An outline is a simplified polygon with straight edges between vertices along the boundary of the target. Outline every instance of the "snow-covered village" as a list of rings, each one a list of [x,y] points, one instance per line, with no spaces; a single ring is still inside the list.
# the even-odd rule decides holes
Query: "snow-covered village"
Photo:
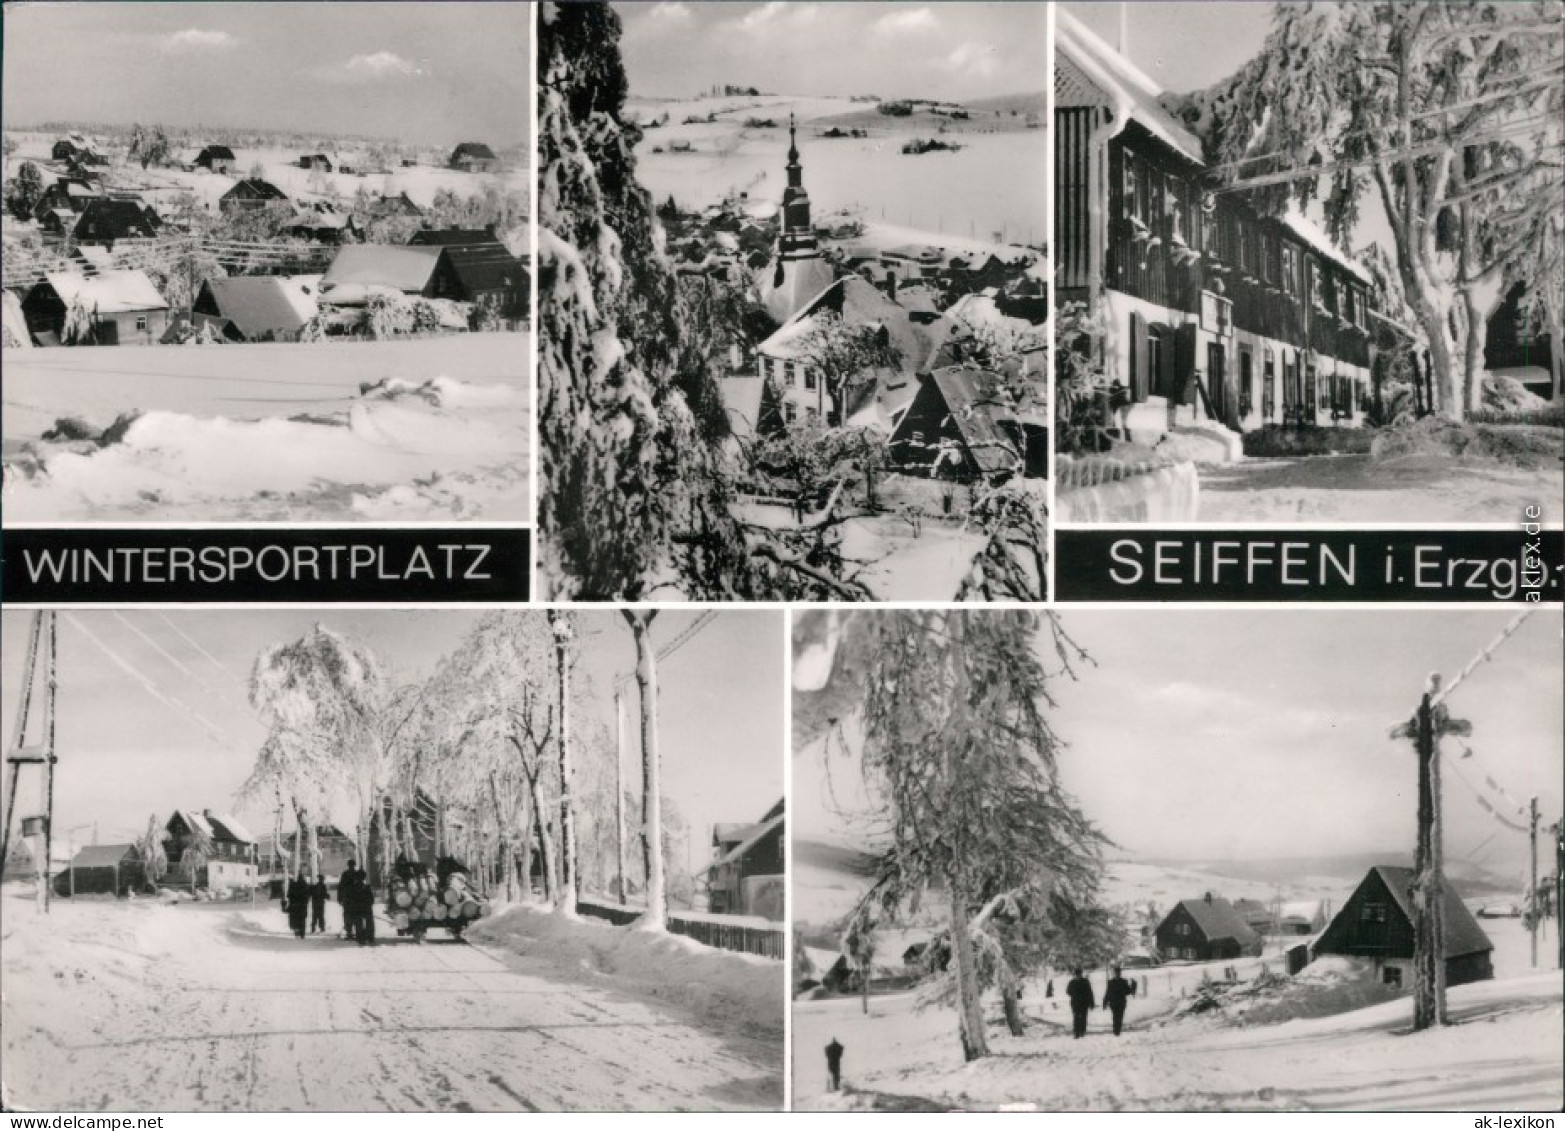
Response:
[[[544,5],[539,30],[540,582],[560,600],[774,598],[972,600],[1043,599],[1046,585],[1047,352],[1045,6],[1041,4],[630,4]]]
[[[5,512],[14,521],[529,519],[528,467],[531,147],[527,108],[531,23],[527,4],[300,6],[281,21],[257,4],[7,5],[5,9],[3,289]],[[71,82],[61,82],[57,60],[75,59]]]
[[[1,705],[8,719],[0,957],[6,1111],[320,1111],[777,1110],[783,1103],[785,1009],[784,616],[763,611],[5,611]]]
[[[1515,3],[1063,3],[1057,6],[1054,59],[1057,481],[1056,522],[1499,522],[1539,502],[1554,522],[1564,490],[1565,426],[1561,399],[1565,210],[1562,8],[1556,0]]]
[[[1559,1111],[1565,1096],[1561,863],[1565,863],[1565,713],[1559,617],[1499,610],[997,611],[990,610],[806,611],[793,617],[792,919],[792,1100],[795,1110],[1282,1111]]]

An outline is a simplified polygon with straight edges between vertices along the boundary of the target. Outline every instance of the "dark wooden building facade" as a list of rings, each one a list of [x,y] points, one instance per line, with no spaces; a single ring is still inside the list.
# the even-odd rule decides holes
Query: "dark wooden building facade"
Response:
[[[1370,277],[1300,216],[1263,217],[1233,193],[1216,193],[1198,141],[1158,103],[1158,88],[1066,12],[1060,21],[1056,60],[1055,203],[1058,300],[1086,302],[1101,309],[1106,332],[1104,366],[1130,393],[1130,428],[1156,434],[1175,424],[1215,420],[1238,432],[1268,424],[1360,424],[1369,405],[1371,366]]]
[[[1314,954],[1336,954],[1373,959],[1384,982],[1410,986],[1415,940],[1413,895],[1414,873],[1410,867],[1378,866],[1371,869],[1316,942]],[[1447,985],[1456,985],[1493,978],[1492,955],[1493,945],[1463,901],[1447,887],[1442,899]]]
[[[1206,893],[1202,898],[1182,900],[1172,908],[1156,928],[1154,933],[1157,949],[1167,960],[1212,961],[1228,960],[1261,953],[1262,939],[1246,922],[1243,916],[1225,899]]]

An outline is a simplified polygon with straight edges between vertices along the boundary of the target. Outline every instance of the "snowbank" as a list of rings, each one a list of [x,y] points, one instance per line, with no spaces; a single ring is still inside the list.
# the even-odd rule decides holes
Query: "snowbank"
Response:
[[[677,1006],[714,1023],[747,1025],[782,1033],[786,991],[783,963],[774,960],[714,949],[684,937],[610,925],[593,919],[575,919],[526,906],[514,907],[478,923],[466,932],[468,942],[547,960],[578,979],[596,982],[608,981],[617,989],[650,996]]]
[[[493,409],[519,402],[520,393],[507,387],[489,389],[439,378],[400,395],[380,390],[351,404],[346,413],[285,419],[239,420],[163,411],[144,412],[127,427],[118,442],[96,450],[36,444],[37,466],[31,477],[8,482],[5,507],[13,518],[42,520],[149,508],[190,508],[207,511],[258,496],[288,510],[327,501],[351,485],[354,511],[380,513],[373,501],[383,492],[397,492],[391,509],[407,517],[472,516],[490,496],[514,487],[524,468],[523,413],[501,414]],[[480,479],[504,480],[500,490],[482,490]]]
[[[1057,487],[1055,501],[1057,521],[1062,523],[1101,522],[1192,522],[1198,517],[1200,498],[1199,472],[1193,462],[1183,462],[1095,486],[1072,488]]]

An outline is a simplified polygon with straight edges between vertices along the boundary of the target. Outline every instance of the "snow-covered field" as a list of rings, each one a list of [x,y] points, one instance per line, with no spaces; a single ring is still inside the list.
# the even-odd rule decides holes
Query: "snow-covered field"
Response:
[[[1007,1104],[1036,1104],[1042,1110],[1175,1110],[1399,1108],[1557,1109],[1564,1100],[1562,974],[1553,968],[1557,945],[1551,926],[1540,934],[1538,971],[1531,966],[1529,938],[1518,918],[1479,920],[1492,942],[1496,980],[1451,989],[1451,1029],[1411,1036],[1411,1003],[1406,993],[1386,1002],[1388,991],[1350,960],[1323,957],[1281,989],[1240,998],[1219,1015],[1176,1015],[1203,982],[1224,980],[1230,966],[1244,988],[1260,975],[1285,971],[1284,950],[1301,939],[1270,939],[1263,955],[1216,963],[1180,963],[1125,971],[1142,981],[1119,1041],[1109,1033],[1107,1012],[1092,1014],[1088,1040],[1072,1041],[1062,975],[1055,973],[1052,998],[1047,974],[1029,981],[1022,1000],[1030,1032],[1020,1039],[1006,1036],[997,998],[985,998],[993,1057],[964,1066],[950,1006],[919,1007],[918,991],[871,997],[866,1017],[856,996],[793,1003],[794,1103],[799,1108],[994,1108]],[[1329,875],[1297,876],[1277,889],[1270,882],[1220,875],[1197,864],[1121,860],[1110,863],[1103,888],[1107,902],[1142,907],[1151,899],[1166,911],[1177,900],[1211,890],[1231,899],[1344,902],[1358,881]],[[820,930],[849,912],[868,883],[864,856],[830,843],[795,844],[792,897],[795,923]],[[826,1093],[823,1048],[834,1037],[846,1046],[844,1094]],[[1101,1002],[1106,973],[1095,969],[1088,976]],[[829,791],[851,801],[851,782],[839,781]]]
[[[185,521],[526,520],[530,514],[528,471],[530,440],[526,334],[462,334],[401,342],[233,345],[212,347],[132,347],[14,351],[6,360],[4,387],[5,512],[9,521]],[[100,430],[128,411],[143,414],[115,444],[49,443],[40,438],[62,418],[77,417]],[[360,387],[382,382],[389,386],[366,395]]]
[[[782,1102],[781,969],[773,962],[779,993],[775,1029],[725,1024],[689,1001],[637,990],[636,969],[608,979],[567,959],[586,950],[563,941],[584,925],[566,924],[544,944],[525,936],[473,946],[433,938],[423,945],[395,938],[382,921],[380,945],[366,950],[337,939],[336,906],[328,907],[329,934],[296,941],[275,904],[161,904],[154,900],[56,900],[45,918],[16,885],[5,885],[0,934],[5,1106],[12,1110],[138,1111],[685,1110],[777,1108]],[[685,974],[694,979],[703,964],[691,959]]]
[[[770,96],[755,99],[633,100],[632,108],[643,122],[668,113],[669,124],[646,132],[636,149],[640,179],[659,201],[671,195],[683,208],[705,207],[741,190],[761,200],[779,201],[784,187],[788,113],[795,113],[805,182],[817,215],[851,208],[866,218],[919,230],[1008,243],[1036,244],[1044,239],[1042,189],[1048,142],[1043,129],[980,133],[975,119],[970,132],[953,133],[947,138],[962,145],[961,150],[911,156],[900,153],[908,136],[933,137],[931,127],[879,116],[869,138],[822,139],[814,135],[834,125],[831,119],[861,112],[865,105],[844,99]],[[721,116],[713,123],[681,124],[686,116],[703,117],[710,112]],[[775,128],[745,128],[745,120],[772,119]],[[674,143],[689,144],[689,152],[672,152]]]
[[[1519,524],[1527,505],[1542,505],[1549,520],[1558,522],[1560,499],[1565,496],[1565,473],[1457,463],[1445,467],[1372,465],[1366,455],[1341,455],[1300,458],[1249,458],[1239,463],[1201,468],[1199,521],[1215,523],[1254,522],[1387,522],[1415,516],[1421,521]]]

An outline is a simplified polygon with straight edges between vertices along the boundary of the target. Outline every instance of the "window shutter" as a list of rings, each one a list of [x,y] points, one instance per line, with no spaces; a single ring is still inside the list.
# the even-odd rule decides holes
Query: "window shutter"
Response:
[[[1173,380],[1170,399],[1175,404],[1189,404],[1194,396],[1193,384],[1196,367],[1197,327],[1192,323],[1184,323],[1177,328],[1175,340]]]
[[[1176,403],[1180,392],[1176,378],[1175,351],[1166,329],[1161,332],[1161,343],[1162,347],[1159,351],[1159,371],[1155,376],[1157,392]]]
[[[1136,311],[1132,311],[1130,317],[1130,337],[1131,345],[1130,370],[1130,397],[1132,402],[1139,403],[1147,400],[1149,384],[1149,368],[1147,323],[1144,317]]]

